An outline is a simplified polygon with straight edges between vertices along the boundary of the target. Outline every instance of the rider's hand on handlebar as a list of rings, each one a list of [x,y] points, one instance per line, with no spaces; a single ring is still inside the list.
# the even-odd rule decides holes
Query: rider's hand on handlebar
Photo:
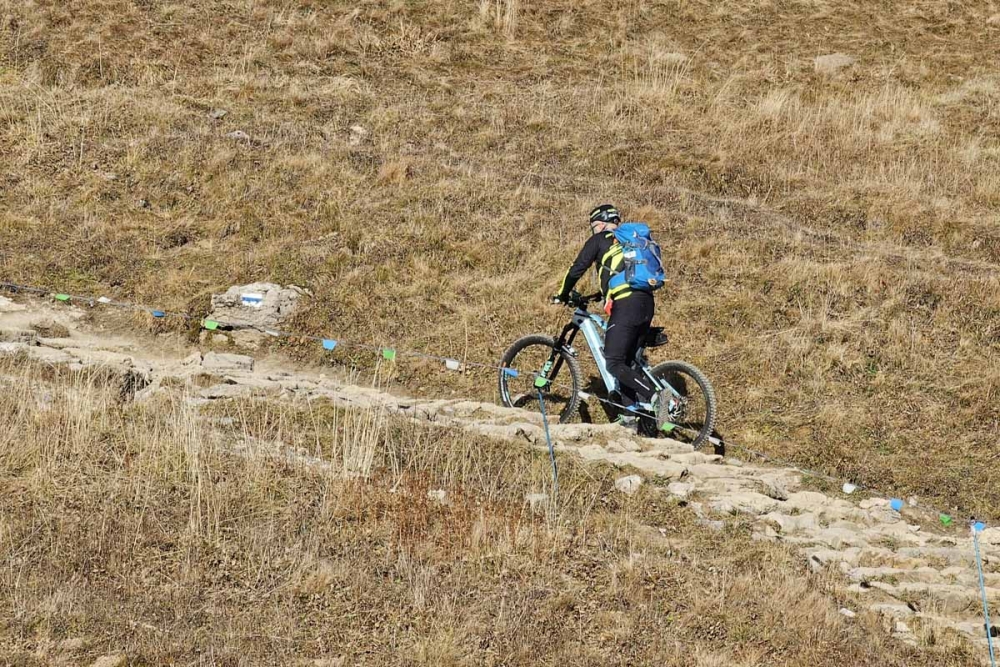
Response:
[[[553,295],[550,300],[551,305],[564,305],[566,302],[562,299],[560,295]]]

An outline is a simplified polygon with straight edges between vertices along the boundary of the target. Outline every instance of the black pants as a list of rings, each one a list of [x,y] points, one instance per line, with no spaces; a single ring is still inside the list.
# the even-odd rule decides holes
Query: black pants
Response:
[[[606,333],[604,349],[608,371],[619,381],[620,391],[627,404],[634,402],[649,402],[655,389],[647,377],[632,366],[638,349],[649,330],[654,313],[655,303],[651,293],[636,291],[627,297],[613,304],[608,329]]]

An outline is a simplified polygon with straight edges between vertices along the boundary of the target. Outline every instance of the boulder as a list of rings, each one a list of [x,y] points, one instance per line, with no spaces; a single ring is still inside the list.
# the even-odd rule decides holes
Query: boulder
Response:
[[[236,343],[255,347],[265,335],[264,330],[280,328],[281,323],[294,314],[300,298],[309,293],[296,286],[283,286],[271,283],[252,283],[250,284],[230,287],[225,293],[212,295],[211,302],[212,311],[207,318],[228,325],[234,325],[234,331],[229,333]]]
[[[615,480],[615,487],[621,492],[627,495],[632,495],[637,492],[644,482],[639,475],[629,475]]]

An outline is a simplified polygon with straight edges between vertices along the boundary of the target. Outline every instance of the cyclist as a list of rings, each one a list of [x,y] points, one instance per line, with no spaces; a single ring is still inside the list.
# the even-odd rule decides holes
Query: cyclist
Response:
[[[623,249],[612,232],[622,222],[618,211],[612,204],[602,204],[591,211],[589,217],[592,235],[586,242],[564,278],[559,293],[553,297],[553,303],[566,304],[573,288],[590,266],[596,264],[602,292],[605,299],[605,313],[610,316],[605,336],[604,352],[608,370],[618,381],[622,404],[630,408],[618,416],[617,423],[634,430],[638,427],[637,413],[632,410],[639,410],[638,403],[652,404],[654,413],[660,408],[655,388],[647,378],[632,366],[637,350],[649,331],[655,308],[653,292],[633,289],[627,283],[609,290],[609,281],[621,268],[624,260]]]

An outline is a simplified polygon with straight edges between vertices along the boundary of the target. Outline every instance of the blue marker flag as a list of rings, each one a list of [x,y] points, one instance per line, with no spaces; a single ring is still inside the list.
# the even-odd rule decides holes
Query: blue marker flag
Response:
[[[973,526],[974,533],[975,532],[982,532],[985,528],[985,524],[982,522],[976,522]]]
[[[165,312],[158,310],[155,310],[151,311],[152,316],[158,318],[162,318],[166,316]]]
[[[323,339],[322,344],[324,349],[330,351],[334,350],[338,343],[336,340],[328,339]]]
[[[890,500],[890,507],[897,512],[901,510],[904,506],[904,502],[900,499],[894,498]]]
[[[515,378],[519,376],[517,369],[511,368],[503,368],[503,374],[506,376]]]

